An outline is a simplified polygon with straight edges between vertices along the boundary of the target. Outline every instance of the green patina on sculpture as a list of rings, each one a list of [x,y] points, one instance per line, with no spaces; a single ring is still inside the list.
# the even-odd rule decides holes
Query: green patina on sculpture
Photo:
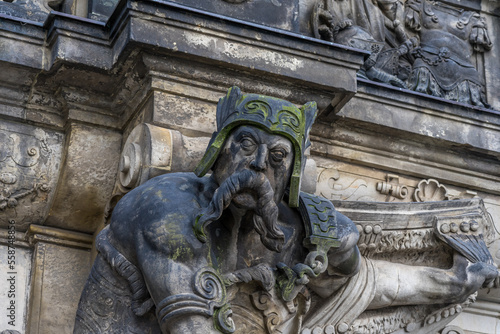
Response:
[[[228,136],[234,128],[243,124],[256,126],[274,134],[282,135],[290,140],[294,147],[294,163],[289,192],[289,207],[298,207],[298,202],[302,170],[305,165],[304,151],[310,144],[308,139],[310,129],[316,116],[317,108],[315,102],[309,102],[300,108],[289,102],[281,99],[257,94],[242,94],[238,87],[233,87],[228,90],[227,95],[219,100],[217,108],[217,130],[213,135],[205,154],[195,170],[195,174],[200,177],[205,175],[215,162]]]

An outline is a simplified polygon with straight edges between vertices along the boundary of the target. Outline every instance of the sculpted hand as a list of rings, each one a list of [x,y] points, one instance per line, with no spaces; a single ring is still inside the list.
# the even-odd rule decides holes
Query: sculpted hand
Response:
[[[482,262],[474,263],[471,262],[457,252],[454,256],[454,263],[452,270],[455,275],[452,285],[457,291],[457,298],[462,300],[482,287],[486,287],[497,278],[500,274],[494,265]]]

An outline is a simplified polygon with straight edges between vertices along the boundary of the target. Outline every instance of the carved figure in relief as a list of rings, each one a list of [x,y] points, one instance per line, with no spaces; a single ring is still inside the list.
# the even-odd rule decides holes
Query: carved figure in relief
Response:
[[[410,38],[406,33],[404,27],[404,4],[397,0],[384,0],[380,1],[364,0],[320,0],[314,6],[312,22],[315,37],[361,49],[372,52],[370,56],[365,62],[358,75],[372,80],[390,84],[402,88],[406,88],[405,81],[410,73],[412,60],[411,52],[418,43],[418,37]]]
[[[413,0],[402,2],[398,0],[318,0],[313,10],[312,26],[315,37],[369,51],[371,55],[365,62],[358,76],[458,102],[489,108],[485,95],[484,83],[473,63],[474,52],[484,52],[492,49],[492,42],[489,36],[485,19],[478,13],[451,6],[441,1]]]
[[[363,258],[357,246],[359,232],[352,221],[335,210],[331,202],[318,196],[299,192],[309,132],[316,114],[316,103],[309,103],[300,108],[286,101],[256,94],[244,94],[235,86],[219,102],[217,109],[217,129],[195,173],[178,173],[161,175],[130,191],[115,207],[110,223],[95,240],[98,254],[80,301],[75,324],[75,333],[309,333],[350,333],[354,320],[364,311],[404,305],[460,303],[482,286],[498,276],[497,269],[481,257],[475,262],[457,253],[450,269],[411,266]],[[440,236],[446,241],[461,243],[451,236]],[[213,174],[201,178],[211,169]]]
[[[409,89],[459,102],[485,107],[489,107],[486,101],[484,89],[484,84],[472,62],[473,51],[484,52],[492,49],[492,43],[489,37],[484,17],[474,12],[452,7],[444,3],[437,1],[432,3],[426,0],[410,0],[407,4],[407,10],[405,19],[407,27],[419,34],[421,43],[414,53],[415,59],[411,75],[408,80]]]

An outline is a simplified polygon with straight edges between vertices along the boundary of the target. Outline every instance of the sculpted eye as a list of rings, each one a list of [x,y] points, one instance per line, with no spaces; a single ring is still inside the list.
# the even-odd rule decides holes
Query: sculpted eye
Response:
[[[240,142],[241,146],[245,149],[250,149],[254,147],[255,146],[255,142],[251,139],[247,137],[243,137]]]
[[[284,161],[282,160],[286,158],[286,152],[283,150],[273,150],[272,152],[271,150],[271,155],[272,159],[276,162],[279,162]]]

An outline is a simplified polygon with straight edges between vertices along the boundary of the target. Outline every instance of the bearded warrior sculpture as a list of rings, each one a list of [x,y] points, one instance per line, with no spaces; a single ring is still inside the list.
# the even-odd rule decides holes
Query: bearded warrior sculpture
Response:
[[[415,331],[429,313],[467,300],[468,296],[498,276],[487,252],[478,257],[466,257],[460,251],[463,240],[452,235],[443,226],[451,226],[452,222],[438,219],[436,225],[443,245],[450,244],[450,268],[403,265],[363,256],[357,245],[361,231],[350,219],[336,211],[331,202],[321,197],[299,192],[305,159],[304,152],[309,144],[308,135],[316,114],[316,103],[308,103],[300,108],[284,100],[255,94],[244,94],[234,86],[219,102],[217,109],[217,131],[213,135],[206,152],[194,173],[175,173],[158,176],[129,192],[115,207],[110,223],[95,240],[98,254],[81,298],[75,325],[76,333],[353,333],[355,320],[365,311],[396,310],[398,305],[432,305],[412,318]],[[412,329],[410,319],[401,326]],[[475,236],[478,246],[483,242],[480,236]],[[204,176],[211,169],[213,174]]]

